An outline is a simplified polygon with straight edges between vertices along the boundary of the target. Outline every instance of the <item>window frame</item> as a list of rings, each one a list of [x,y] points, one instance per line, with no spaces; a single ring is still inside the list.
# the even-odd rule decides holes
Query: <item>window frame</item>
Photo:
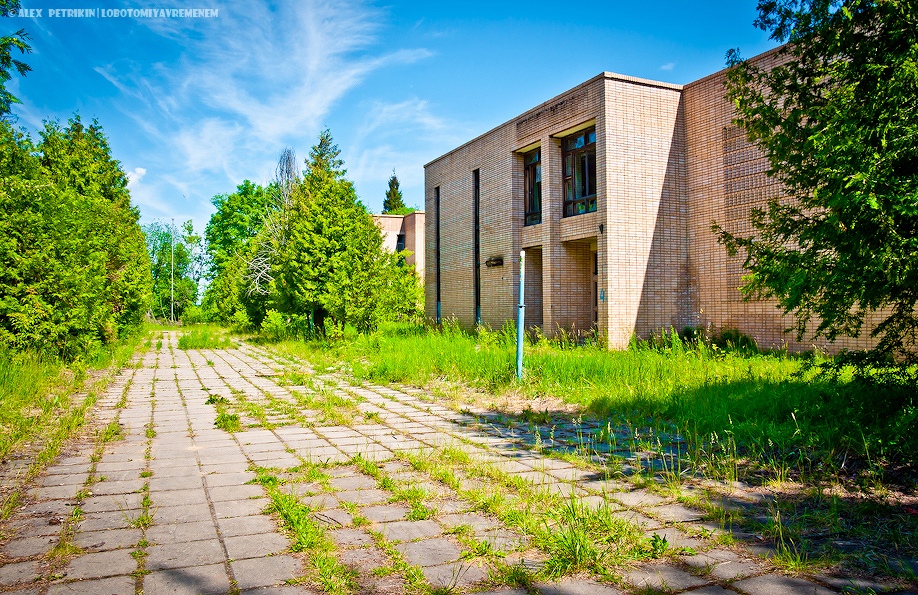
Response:
[[[565,137],[561,139],[562,155],[561,165],[562,173],[563,210],[562,217],[568,217],[597,211],[596,138],[596,129],[595,125]]]
[[[524,226],[536,225],[542,223],[542,170],[541,147],[523,154],[524,194]],[[530,161],[534,156],[534,160]]]

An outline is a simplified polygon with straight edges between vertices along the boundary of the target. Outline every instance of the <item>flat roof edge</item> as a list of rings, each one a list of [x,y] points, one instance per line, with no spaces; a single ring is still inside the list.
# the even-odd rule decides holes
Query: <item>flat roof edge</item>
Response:
[[[555,103],[565,97],[600,80],[615,80],[628,83],[659,88],[676,91],[681,91],[684,86],[635,77],[605,71],[541,103],[510,119],[499,124],[424,164],[424,168],[472,144],[499,129]]]

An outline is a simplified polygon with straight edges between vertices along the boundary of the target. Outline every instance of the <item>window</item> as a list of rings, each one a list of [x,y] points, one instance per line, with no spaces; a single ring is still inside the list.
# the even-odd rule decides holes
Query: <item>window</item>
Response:
[[[396,244],[395,251],[397,252],[401,252],[405,250],[406,246],[405,234],[397,234]]]
[[[476,325],[481,325],[481,282],[480,259],[480,203],[481,193],[480,170],[475,168],[472,172],[473,198],[473,241],[474,245],[473,250],[474,282],[474,299],[475,317]]]
[[[524,155],[525,199],[525,225],[533,225],[541,223],[541,160],[540,149],[537,149]]]
[[[595,126],[562,139],[564,194],[564,217],[596,211],[596,152],[595,148],[596,138]]]

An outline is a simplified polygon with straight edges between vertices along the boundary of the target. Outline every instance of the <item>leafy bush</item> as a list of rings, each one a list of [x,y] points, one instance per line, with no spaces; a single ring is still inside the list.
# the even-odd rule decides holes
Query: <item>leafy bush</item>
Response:
[[[36,147],[28,136],[14,131],[8,122],[0,120],[0,211],[4,214],[0,221],[0,344],[18,350],[32,350],[71,360],[139,331],[148,308],[151,292],[150,263],[138,222],[138,213],[130,203],[126,176],[111,155],[106,137],[96,121],[86,127],[77,116],[65,128],[54,122],[47,122]]]
[[[178,343],[178,347],[183,350],[194,349],[223,349],[232,347],[233,343],[219,331],[208,327],[195,328],[186,332],[179,337]]]
[[[264,336],[270,340],[279,341],[287,338],[291,336],[291,330],[289,326],[289,318],[271,308],[267,313],[261,325],[261,331]]]
[[[184,325],[190,325],[205,323],[205,318],[204,313],[201,307],[194,305],[185,306],[181,319]]]

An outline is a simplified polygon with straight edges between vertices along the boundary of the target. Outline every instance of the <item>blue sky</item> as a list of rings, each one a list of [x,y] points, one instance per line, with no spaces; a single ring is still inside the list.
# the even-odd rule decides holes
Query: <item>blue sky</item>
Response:
[[[22,127],[35,131],[46,118],[65,120],[76,112],[86,119],[97,117],[109,137],[113,152],[131,178],[132,196],[145,222],[160,219],[192,220],[202,230],[213,210],[212,195],[231,191],[245,178],[264,184],[272,179],[277,158],[284,147],[292,147],[302,162],[323,127],[330,128],[361,199],[374,213],[380,210],[389,176],[396,169],[408,206],[423,206],[423,163],[604,70],[675,83],[687,83],[723,68],[725,51],[738,46],[749,57],[776,45],[752,25],[756,0],[621,2],[375,2],[293,0],[288,2],[190,0],[187,4],[24,0],[23,8],[42,9],[42,17],[1,19],[4,35],[22,26],[32,37],[34,53],[26,57],[33,70],[25,79],[14,79],[8,88],[24,102],[13,109]],[[216,18],[83,18],[49,17],[50,8],[217,8]]]

